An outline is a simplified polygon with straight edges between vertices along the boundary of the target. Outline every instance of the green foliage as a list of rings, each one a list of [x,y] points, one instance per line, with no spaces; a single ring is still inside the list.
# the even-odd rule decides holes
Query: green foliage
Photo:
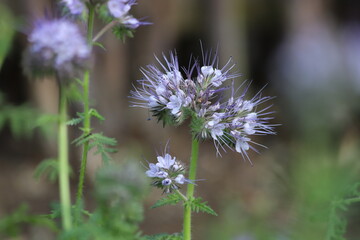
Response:
[[[326,240],[345,240],[344,235],[346,232],[347,223],[346,218],[342,215],[348,211],[349,206],[353,203],[360,202],[360,183],[356,183],[353,187],[349,189],[348,193],[346,198],[334,200],[331,204],[330,212],[329,217],[328,227]]]
[[[185,201],[185,205],[190,205],[192,211],[195,212],[202,212],[207,213],[212,215],[217,216],[217,214],[211,207],[207,205],[207,202],[203,202],[202,198],[201,197],[197,197],[199,198],[189,199],[186,203]]]
[[[1,31],[0,38],[0,70],[3,62],[10,48],[12,40],[14,33],[14,21],[13,17],[8,9],[2,4],[0,4],[0,33]]]
[[[122,25],[118,25],[114,27],[113,27],[112,31],[113,33],[116,37],[124,42],[127,37],[132,38],[134,37],[134,34],[135,30],[133,29],[126,28],[126,27]]]
[[[48,217],[40,215],[32,215],[28,213],[28,206],[25,204],[23,204],[11,214],[0,220],[0,238],[11,237],[15,237],[19,235],[21,231],[22,226],[25,224],[37,225],[46,227],[55,232],[59,231],[54,221],[50,220]]]
[[[74,126],[79,124],[83,121],[83,117],[77,117],[79,118],[74,118],[68,121],[67,122],[66,124],[70,126]]]
[[[99,5],[96,9],[96,13],[97,11],[98,16],[103,22],[107,24],[107,23],[111,22],[114,18],[109,14],[106,4],[102,4],[104,5]]]
[[[148,189],[148,182],[142,171],[138,165],[131,162],[126,162],[120,165],[110,164],[105,166],[99,170],[96,176],[95,187],[95,198],[97,206],[92,215],[83,211],[83,216],[77,224],[68,232],[62,234],[59,238],[65,240],[69,239],[86,240],[140,240],[144,239],[139,232],[138,225],[143,220],[143,211],[142,202]]]
[[[166,197],[162,198],[155,203],[151,208],[156,208],[167,205],[175,205],[183,199],[176,193],[172,193],[174,194],[168,194]]]
[[[0,93],[0,131],[4,127],[6,123],[8,123],[11,131],[15,137],[30,137],[34,129],[38,124],[37,120],[40,114],[34,109],[30,107],[26,104],[18,106],[14,106],[7,103],[2,95]]]
[[[158,234],[149,236],[145,236],[145,240],[182,240],[183,238],[182,234],[180,233],[176,233],[172,234],[160,233],[162,234]]]
[[[89,110],[89,112],[90,116],[94,117],[101,121],[104,121],[105,119],[96,109],[92,108]]]
[[[84,101],[84,97],[80,87],[84,86],[83,85],[83,83],[80,79],[76,78],[75,77],[74,82],[69,83],[66,90],[67,98],[70,101]]]
[[[104,136],[103,133],[93,133],[95,134],[82,135],[78,138],[73,141],[78,147],[86,142],[89,142],[89,149],[93,149],[94,148],[96,149],[95,153],[96,155],[100,154],[104,163],[108,163],[111,159],[110,155],[108,154],[116,152],[117,150],[113,147],[117,145],[117,142],[115,138],[112,138]]]
[[[34,176],[37,180],[38,179],[44,176],[45,177],[47,177],[51,182],[55,182],[57,180],[59,173],[59,164],[57,159],[45,159],[47,160],[43,160],[37,167],[34,172]],[[73,175],[73,171],[69,166],[69,175]]]

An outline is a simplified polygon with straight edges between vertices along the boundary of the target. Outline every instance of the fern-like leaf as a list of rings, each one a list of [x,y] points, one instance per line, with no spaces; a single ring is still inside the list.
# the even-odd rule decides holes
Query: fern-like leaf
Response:
[[[182,234],[178,233],[170,234],[164,233],[160,233],[162,234],[158,234],[149,236],[145,236],[145,240],[182,240],[183,238]]]
[[[202,212],[207,213],[212,215],[217,216],[217,214],[211,207],[207,205],[207,202],[203,202],[202,198],[199,197],[185,202],[186,205],[190,204],[190,206],[192,210],[193,211],[199,213],[197,212]]]
[[[58,161],[59,160],[51,158],[53,159],[47,159],[42,161],[37,167],[34,172],[34,178],[39,179],[42,177],[47,177],[51,182],[55,182],[57,180],[59,171],[59,166]],[[73,171],[70,167],[69,170],[69,175],[73,175]]]
[[[99,114],[97,110],[92,108],[92,109],[89,110],[89,114],[94,117],[100,120],[100,121],[104,121],[106,119],[100,114]]]
[[[178,194],[174,193],[175,194],[170,194],[163,198],[162,198],[155,203],[151,208],[155,208],[167,205],[175,205],[182,200],[180,196]]]
[[[70,126],[74,126],[77,125],[82,122],[83,118],[74,118],[68,121],[67,122],[66,124]]]

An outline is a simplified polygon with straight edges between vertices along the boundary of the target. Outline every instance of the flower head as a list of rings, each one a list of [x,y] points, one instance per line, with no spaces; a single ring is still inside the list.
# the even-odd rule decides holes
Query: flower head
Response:
[[[184,177],[185,171],[184,167],[182,166],[180,162],[176,160],[176,158],[165,152],[162,156],[157,157],[158,162],[156,164],[150,163],[149,168],[146,172],[147,176],[153,179],[153,185],[164,190],[165,193],[169,193],[180,188],[178,186],[186,183],[190,183],[192,182]]]
[[[40,22],[31,33],[28,38],[30,45],[28,48],[27,57],[27,62],[31,71],[40,71],[44,73],[52,72],[56,72],[61,76],[71,76],[80,68],[84,67],[91,54],[91,49],[86,40],[81,33],[77,25],[67,20],[61,19]]]
[[[107,3],[107,8],[109,13],[111,17],[115,19],[119,22],[120,26],[122,26],[129,29],[135,29],[141,25],[145,25],[150,24],[146,22],[142,22],[135,18],[129,13],[133,5],[136,5],[136,0],[109,0]]]
[[[218,154],[220,149],[230,148],[240,153],[243,157],[251,162],[247,153],[248,149],[256,150],[253,145],[261,145],[256,143],[251,140],[253,135],[276,134],[273,130],[274,125],[269,124],[270,116],[272,112],[268,111],[271,106],[261,107],[261,105],[273,98],[271,97],[263,97],[260,92],[250,99],[246,99],[249,83],[240,95],[236,96],[237,90],[234,89],[234,84],[225,84],[229,80],[240,76],[240,73],[232,73],[235,66],[230,59],[223,67],[219,67],[218,61],[216,56],[211,59],[211,54],[203,54],[203,59],[202,63],[194,60],[194,64],[182,73],[180,71],[177,56],[171,53],[169,58],[165,57],[163,62],[156,58],[161,67],[159,68],[153,65],[149,65],[146,69],[141,69],[144,78],[138,81],[140,85],[131,92],[132,106],[149,109],[153,115],[165,124],[180,125],[187,117],[191,117],[192,122],[191,126],[193,134],[200,139],[213,139]],[[229,89],[232,93],[230,98],[226,99],[225,94]]]
[[[75,15],[79,15],[83,13],[86,9],[85,3],[83,1],[79,0],[61,0],[61,1],[69,10],[71,14]]]

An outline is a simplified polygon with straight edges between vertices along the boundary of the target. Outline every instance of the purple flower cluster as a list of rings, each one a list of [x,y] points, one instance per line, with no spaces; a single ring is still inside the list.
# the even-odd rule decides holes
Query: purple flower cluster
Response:
[[[28,37],[28,40],[30,44],[28,51],[28,60],[30,65],[37,70],[51,71],[55,71],[61,75],[70,75],[79,67],[83,67],[85,63],[90,57],[91,53],[91,49],[83,35],[81,33],[77,25],[67,20],[61,19],[56,20],[40,22],[34,29]]]
[[[141,25],[147,24],[145,23],[140,21],[132,16],[129,12],[132,6],[136,4],[136,0],[109,0],[107,3],[107,7],[109,12],[111,16],[118,20],[121,24],[130,29],[135,29]]]
[[[79,0],[61,0],[61,4],[62,2],[69,10],[71,14],[75,15],[79,15],[83,13],[86,9],[85,3],[83,1]]]
[[[230,59],[223,67],[219,68],[217,62],[217,57],[210,59],[209,55],[204,55],[203,65],[196,61],[188,69],[184,71],[184,76],[180,71],[177,56],[171,53],[169,58],[164,57],[165,62],[163,63],[157,58],[161,68],[151,65],[141,70],[145,78],[138,80],[140,85],[131,92],[132,106],[149,109],[153,115],[166,124],[171,124],[176,125],[180,124],[188,117],[192,117],[192,130],[195,136],[201,139],[205,139],[212,138],[218,153],[220,148],[224,150],[227,147],[234,149],[244,157],[250,161],[247,152],[250,149],[257,151],[252,145],[261,145],[256,143],[251,140],[251,136],[255,135],[272,134],[276,134],[273,130],[274,125],[269,124],[270,116],[272,112],[268,112],[269,106],[259,110],[258,106],[270,100],[273,97],[262,97],[260,92],[250,99],[246,101],[245,97],[249,84],[240,96],[236,97],[233,84],[223,84],[229,80],[241,76],[237,73],[231,73],[235,66]],[[225,91],[230,89],[232,93],[230,99],[224,100]]]
[[[146,171],[146,175],[154,180],[152,184],[153,185],[164,190],[165,193],[169,193],[175,190],[179,189],[179,185],[186,183],[190,183],[192,182],[184,177],[185,171],[184,167],[177,161],[175,157],[173,157],[167,153],[162,156],[157,157],[158,162],[156,164],[150,163],[149,166],[149,170]]]

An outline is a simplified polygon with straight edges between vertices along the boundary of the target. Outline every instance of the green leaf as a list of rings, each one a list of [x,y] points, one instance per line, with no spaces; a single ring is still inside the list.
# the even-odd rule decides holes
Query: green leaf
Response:
[[[175,205],[182,200],[180,196],[178,194],[174,193],[175,194],[170,194],[163,198],[157,201],[151,208],[155,208],[160,207],[166,205]]]
[[[126,37],[133,38],[135,30],[133,29],[126,28],[125,26],[118,24],[120,25],[116,25],[118,26],[113,27],[112,31],[113,33],[116,37],[124,42],[125,42]]]
[[[102,134],[104,133],[94,133],[96,134],[92,134],[91,139],[92,137],[92,140],[105,145],[116,146],[117,144],[117,140],[114,138],[107,137]]]
[[[59,119],[58,115],[50,114],[43,114],[39,116],[36,120],[36,127],[40,127],[50,124],[57,123]]]
[[[202,212],[207,213],[212,215],[217,216],[217,214],[211,207],[207,205],[207,202],[203,202],[202,198],[199,197],[185,202],[185,206],[186,205],[190,204],[191,210],[194,212]]]
[[[68,99],[74,101],[78,101],[82,102],[84,99],[83,95],[78,85],[77,84],[79,84],[81,86],[83,86],[83,84],[81,80],[79,79],[74,79],[75,81],[68,85],[66,92]]]
[[[7,8],[2,4],[0,4],[0,33],[1,31],[0,38],[0,70],[2,66],[2,64],[11,46],[12,41],[14,34],[14,28],[15,30],[14,23],[14,19],[8,8]]]
[[[93,45],[97,46],[101,48],[105,51],[106,51],[106,49],[101,43],[97,42],[93,42]]]
[[[93,109],[90,109],[89,113],[90,115],[95,117],[99,119],[100,121],[104,121],[106,119],[100,114],[99,114],[97,110],[92,108]]]
[[[58,177],[59,169],[58,161],[59,160],[51,158],[53,159],[47,159],[42,161],[37,167],[34,172],[34,178],[38,179],[37,180],[44,176],[45,177],[47,177],[51,182],[55,182],[56,181]],[[69,168],[69,175],[73,175],[73,172],[71,168]]]
[[[74,118],[68,121],[67,122],[66,124],[72,126],[76,125],[82,122],[83,120],[83,118]]]
[[[145,240],[182,240],[183,238],[182,234],[180,233],[169,234],[165,233],[160,233],[162,234],[158,234],[149,236],[145,236]]]

